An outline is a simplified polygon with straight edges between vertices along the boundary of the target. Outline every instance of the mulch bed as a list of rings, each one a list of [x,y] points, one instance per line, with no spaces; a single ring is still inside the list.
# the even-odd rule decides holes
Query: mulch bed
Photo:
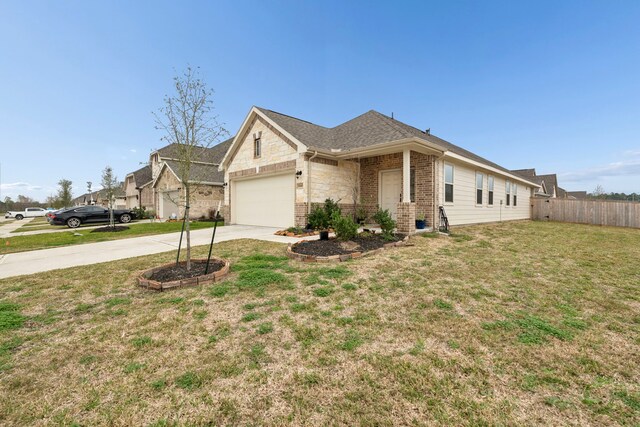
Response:
[[[191,261],[191,270],[187,271],[185,264],[173,265],[167,266],[159,270],[153,272],[148,279],[163,283],[191,278],[204,275],[206,266],[206,261]],[[225,262],[214,260],[210,261],[208,274],[214,273],[220,270],[225,266]]]
[[[102,227],[94,229],[90,232],[118,232],[127,230],[130,228],[127,226],[115,226],[113,227],[107,226],[103,227]]]
[[[398,234],[394,236],[394,240],[386,240],[379,234],[375,234],[364,237],[360,235],[346,243],[335,238],[325,240],[301,241],[292,248],[292,252],[305,255],[325,257],[336,255],[345,255],[360,252],[366,252],[382,248],[385,244],[397,242],[403,239],[406,236]]]

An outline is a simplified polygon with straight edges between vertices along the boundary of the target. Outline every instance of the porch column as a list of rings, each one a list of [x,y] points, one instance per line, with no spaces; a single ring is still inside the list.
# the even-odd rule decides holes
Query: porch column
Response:
[[[403,151],[403,167],[402,171],[403,175],[402,200],[403,203],[407,203],[411,202],[410,197],[410,150],[406,148]]]

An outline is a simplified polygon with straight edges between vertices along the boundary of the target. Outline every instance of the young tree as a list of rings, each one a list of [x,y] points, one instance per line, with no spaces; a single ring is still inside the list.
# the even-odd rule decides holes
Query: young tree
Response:
[[[111,166],[106,166],[102,174],[102,182],[103,190],[108,200],[109,206],[110,227],[114,229],[115,227],[113,211],[113,205],[115,197],[115,192],[118,186],[118,182],[116,177],[113,173]]]
[[[204,150],[217,142],[228,133],[218,121],[218,116],[214,114],[213,97],[213,90],[209,89],[199,75],[198,70],[188,67],[182,74],[174,77],[174,84],[175,94],[164,96],[164,106],[159,109],[158,113],[154,113],[156,121],[156,128],[164,133],[162,140],[175,145],[179,166],[177,173],[182,185],[181,203],[184,207],[186,244],[186,269],[191,270],[191,254],[189,206],[192,195],[192,185],[198,185],[192,178],[192,164],[199,159]]]
[[[72,200],[72,181],[66,179],[62,179],[58,182],[59,188],[57,195],[57,208],[67,207],[71,206]]]

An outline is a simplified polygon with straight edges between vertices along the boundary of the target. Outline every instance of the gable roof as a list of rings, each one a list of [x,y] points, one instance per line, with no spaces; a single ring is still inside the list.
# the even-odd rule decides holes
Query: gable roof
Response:
[[[127,175],[133,175],[135,182],[136,188],[141,188],[147,185],[153,181],[152,175],[152,171],[151,166],[147,165]]]
[[[192,163],[191,166],[190,173],[191,177],[190,182],[194,183],[221,184],[224,182],[224,172],[218,170],[218,165],[197,163]],[[165,160],[160,172],[156,181],[158,180],[162,173],[162,169],[168,167],[174,174],[178,180],[180,180],[179,176],[180,164],[182,163],[174,160]]]
[[[308,147],[312,149],[348,151],[380,144],[407,139],[419,139],[436,146],[443,151],[448,151],[474,161],[497,169],[510,175],[512,171],[458,146],[436,136],[387,116],[374,110],[369,111],[353,119],[332,128],[327,128],[290,116],[260,107],[254,107],[259,111]],[[526,177],[519,176],[524,180],[529,181]]]
[[[568,191],[567,194],[569,198],[582,199],[586,199],[587,197],[587,191]]]
[[[219,165],[224,157],[234,138],[232,137],[211,147],[199,147],[196,156],[198,162],[214,164]],[[178,151],[179,144],[175,143],[172,143],[155,151],[159,156],[161,160],[179,160],[179,149]]]

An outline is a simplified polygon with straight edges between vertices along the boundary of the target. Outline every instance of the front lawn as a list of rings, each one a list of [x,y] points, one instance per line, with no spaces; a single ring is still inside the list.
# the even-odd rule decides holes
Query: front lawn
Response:
[[[233,272],[226,281],[205,287],[158,293],[136,289],[134,278],[139,271],[174,259],[171,253],[0,280],[0,424],[13,425],[257,425],[637,425],[640,421],[640,230],[535,222],[523,222],[458,228],[451,237],[417,236],[410,240],[414,245],[335,265],[298,263],[283,257],[285,245],[247,240],[224,242],[215,246],[214,255],[231,259]],[[205,246],[194,250],[199,257],[206,254]]]
[[[178,232],[182,229],[182,222],[158,222],[156,223],[122,224],[116,223],[117,226],[125,225],[130,227],[128,230],[110,233],[111,232],[100,232],[92,233],[93,228],[85,229],[70,229],[64,232],[37,234],[4,238],[0,238],[0,255],[3,254],[79,244],[97,242],[150,235]],[[195,230],[213,227],[214,222],[196,222],[191,222],[191,230]],[[219,227],[223,224],[219,222]],[[106,226],[109,224],[100,224]]]

